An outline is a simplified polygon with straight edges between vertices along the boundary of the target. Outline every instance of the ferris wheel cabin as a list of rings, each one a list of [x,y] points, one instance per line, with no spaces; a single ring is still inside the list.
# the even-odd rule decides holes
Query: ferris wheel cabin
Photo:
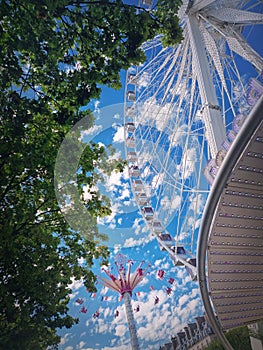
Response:
[[[155,233],[161,233],[163,230],[163,228],[160,222],[158,221],[154,221],[152,224],[152,228]]]
[[[135,162],[137,161],[137,156],[136,152],[132,151],[127,153],[127,157],[128,161]]]
[[[174,242],[171,235],[168,233],[162,233],[158,235],[160,241],[163,241],[161,242],[163,243],[159,242],[160,248],[163,252],[164,251],[166,250],[164,246],[163,247],[162,243],[167,247],[171,249],[174,247]]]
[[[143,213],[146,220],[148,221],[152,220],[154,216],[154,212],[152,207],[143,207],[142,209],[142,213]]]
[[[132,182],[133,188],[136,194],[137,193],[142,192],[144,188],[142,181],[139,179],[137,179]]]
[[[134,123],[130,122],[129,122],[125,124],[125,127],[128,132],[132,132],[132,134],[135,130],[135,126]]]
[[[137,101],[136,100],[136,95],[134,91],[128,91],[127,93],[127,97],[128,101],[133,102]]]
[[[136,75],[132,73],[131,72],[128,76],[128,84],[131,84],[136,85],[138,83],[138,79]]]
[[[142,205],[147,205],[147,204],[149,200],[149,199],[145,193],[144,192],[142,193],[137,194],[137,196],[136,197],[139,204],[139,205],[144,206]]]
[[[135,142],[135,138],[132,136],[128,136],[130,137],[127,137],[126,141],[127,147],[131,148],[135,148],[136,144]]]
[[[129,172],[130,176],[137,177],[141,176],[140,175],[140,170],[138,166],[134,165],[133,165],[129,167]]]

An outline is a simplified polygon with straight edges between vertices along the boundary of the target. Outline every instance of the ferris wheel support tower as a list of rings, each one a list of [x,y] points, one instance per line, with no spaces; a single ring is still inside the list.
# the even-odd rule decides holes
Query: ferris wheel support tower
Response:
[[[207,138],[210,148],[212,158],[215,158],[217,153],[218,152],[225,137],[225,129],[215,89],[209,70],[209,65],[201,33],[198,25],[198,21],[195,14],[187,16],[187,23],[193,55],[193,67],[196,71],[200,93],[203,105],[202,110],[203,120],[206,128]]]

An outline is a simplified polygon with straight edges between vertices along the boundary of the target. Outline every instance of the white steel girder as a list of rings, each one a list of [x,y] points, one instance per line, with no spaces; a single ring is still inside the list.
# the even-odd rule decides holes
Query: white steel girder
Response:
[[[212,158],[214,159],[225,137],[225,129],[214,86],[209,69],[209,64],[205,50],[203,38],[199,28],[198,21],[194,15],[189,15],[187,19],[187,23],[194,62],[193,66],[196,71],[197,79],[203,106],[202,110],[203,120],[206,128],[207,138],[209,145]]]

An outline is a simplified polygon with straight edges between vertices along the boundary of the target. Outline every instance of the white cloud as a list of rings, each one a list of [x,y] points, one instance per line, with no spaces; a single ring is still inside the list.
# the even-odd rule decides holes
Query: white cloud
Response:
[[[83,196],[85,201],[87,201],[91,200],[93,196],[92,193],[93,191],[96,194],[98,190],[98,187],[96,186],[92,186],[90,187],[86,185],[86,186],[83,187]]]
[[[104,286],[101,290],[100,293],[100,295],[104,295],[108,293],[109,289],[109,288]],[[104,267],[100,267],[106,269],[107,269],[107,266],[102,266]]]
[[[81,267],[82,266],[85,264],[86,260],[82,257],[78,259],[78,263]]]
[[[140,234],[142,229],[142,225],[144,222],[145,221],[141,218],[136,218],[133,223],[132,228],[135,234],[136,235]]]
[[[172,300],[173,296],[169,297],[163,289],[151,291],[146,294],[147,298],[143,300],[141,313],[135,314],[136,321],[138,325],[142,325],[138,329],[138,335],[140,339],[140,342],[157,342],[176,333],[192,318],[200,314],[199,313],[201,303],[198,290],[196,287],[195,289],[180,297],[178,303],[173,303]],[[159,304],[154,305],[154,299],[157,295],[159,298]]]
[[[103,128],[102,125],[93,125],[92,127],[86,130],[81,133],[82,138],[86,135],[93,135],[99,133],[102,129]]]
[[[137,84],[140,87],[145,87],[149,84],[151,76],[150,75],[148,72],[143,72],[139,77],[138,75]]]
[[[66,333],[62,338],[61,336],[60,344],[63,345],[68,341],[71,335],[70,333]]]
[[[112,310],[108,307],[103,310],[103,314],[104,318],[105,318],[110,315],[112,315]]]
[[[71,278],[72,283],[68,285],[69,288],[73,290],[77,290],[82,287],[84,286],[84,284],[83,280],[76,280],[75,278]]]
[[[116,227],[116,223],[115,219],[116,215],[117,215],[123,212],[121,209],[121,203],[118,203],[118,202],[111,205],[111,214],[102,218],[97,217],[97,222],[99,225],[103,225],[107,224],[114,225],[114,227]]]
[[[179,195],[175,195],[172,200],[167,197],[169,196],[165,196],[162,198],[160,203],[162,210],[163,211],[167,209],[171,209],[176,210],[174,209],[179,209],[179,208],[181,204],[181,197]]]
[[[119,254],[119,250],[120,251],[122,247],[121,244],[115,244],[113,248],[114,248],[113,254],[114,252],[115,256],[118,252]]]
[[[167,260],[167,256],[165,255],[163,259],[161,259],[155,260],[154,265],[152,265],[156,268],[161,269],[165,271],[170,268],[170,264]]]
[[[110,330],[111,332],[111,326],[107,323],[106,323],[104,319],[100,318],[95,321],[98,323],[98,333],[103,334],[107,334]]]
[[[196,148],[191,148],[184,151],[183,156],[181,160],[181,167],[182,177],[185,179],[190,177],[194,171],[195,169],[195,164],[197,160]]]
[[[125,134],[124,136],[125,129],[124,131],[124,126],[121,126],[117,127],[117,130],[113,137],[113,142],[120,143],[120,142],[124,142],[124,138]]]
[[[109,191],[115,191],[117,190],[117,186],[122,186],[122,181],[126,179],[127,179],[128,173],[128,169],[126,166],[123,173],[119,172],[112,172],[109,176],[105,176],[105,187],[109,193]],[[124,186],[125,188],[125,185]]]
[[[183,305],[188,301],[189,297],[188,295],[182,295],[184,296],[180,297],[178,302],[179,306],[182,306]]]
[[[149,235],[145,235],[145,236],[138,239],[137,240],[132,237],[129,238],[125,240],[123,247],[125,248],[129,248],[137,246],[141,246],[148,243],[154,239],[155,239],[155,237],[151,235],[147,234]],[[143,231],[144,230],[140,231],[143,232]]]
[[[197,214],[201,214],[203,211],[205,203],[205,200],[202,194],[197,194],[191,197],[191,203],[189,207],[189,209],[193,209],[192,210],[197,212]]]
[[[159,186],[161,186],[165,177],[165,174],[164,173],[160,173],[156,175],[155,175],[152,180],[151,183],[152,188],[156,190],[155,191],[157,190]]]
[[[129,198],[131,198],[131,191],[130,184],[127,182],[122,184],[122,188],[119,190],[119,194],[120,194],[118,198],[118,200],[123,200]]]
[[[84,341],[80,341],[79,345],[78,343],[78,348],[81,349],[85,350],[87,349],[83,349],[85,345],[85,342]]]
[[[186,137],[187,129],[187,125],[185,124],[183,124],[178,127],[177,127],[173,133],[169,135],[169,139],[171,146],[175,146],[180,145],[183,147],[183,142],[185,135]]]
[[[126,345],[122,345],[111,347],[104,347],[100,350],[127,350],[127,348],[128,344]]]
[[[124,335],[127,331],[127,325],[117,325],[115,329],[115,335],[120,337],[124,336]]]
[[[100,113],[100,107],[99,109],[100,101],[98,100],[97,99],[94,103],[94,112],[96,113]]]
[[[108,160],[110,161],[115,160],[121,158],[121,151],[119,150],[115,150],[115,152],[111,155],[108,156]]]

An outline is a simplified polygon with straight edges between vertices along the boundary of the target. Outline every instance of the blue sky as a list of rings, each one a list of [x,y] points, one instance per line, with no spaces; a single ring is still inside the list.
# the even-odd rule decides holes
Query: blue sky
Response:
[[[125,254],[128,259],[132,259],[134,268],[143,260],[150,265],[149,272],[141,284],[134,290],[132,302],[133,307],[140,306],[140,311],[134,314],[141,348],[146,350],[157,349],[166,342],[188,322],[193,321],[194,317],[199,316],[203,313],[203,309],[197,282],[193,282],[183,267],[174,267],[168,255],[160,250],[157,242],[149,231],[140,213],[133,197],[127,167],[123,173],[114,173],[110,176],[105,176],[105,184],[99,189],[110,197],[112,202],[112,215],[98,221],[100,231],[107,234],[109,238],[108,245],[111,252],[110,266],[114,267],[114,256],[119,253]],[[95,296],[87,292],[81,281],[72,281],[72,292],[69,306],[71,315],[79,318],[79,323],[70,329],[64,329],[59,332],[62,337],[58,350],[110,350],[124,350],[129,349],[129,336],[123,302],[119,301],[119,295],[98,284],[96,286],[98,290]],[[106,145],[112,143],[116,150],[116,156],[125,156],[124,148],[123,105],[126,72],[122,71],[120,76],[124,87],[119,91],[103,88],[100,101],[93,101],[90,106],[96,116],[95,126],[91,130],[87,130],[86,141],[93,140]],[[242,76],[247,83],[250,72],[248,68],[241,59],[239,63],[243,66]],[[262,26],[252,38],[260,48],[260,34],[262,37]],[[107,277],[97,262],[94,267],[94,273]],[[171,231],[176,219],[176,210],[171,215],[170,227]],[[160,269],[166,273],[162,281],[158,278],[157,274]],[[101,312],[99,318],[94,319],[92,315],[97,311]],[[167,287],[172,287],[172,293],[170,297],[166,292]],[[161,301],[154,306],[154,299],[157,295]],[[171,286],[168,281],[171,276],[176,282]],[[83,299],[83,304],[79,305],[76,301],[78,297]],[[79,312],[82,306],[88,309],[86,313]],[[115,319],[114,314],[117,309],[120,315]],[[199,209],[201,213],[203,203]],[[80,260],[79,264],[86,263]],[[176,203],[176,195],[173,199]]]
[[[134,261],[134,268],[143,260],[150,265],[149,272],[143,281],[134,291],[132,301],[133,307],[140,306],[140,312],[134,313],[140,345],[142,349],[157,349],[161,345],[170,340],[171,336],[181,329],[183,325],[192,320],[203,312],[197,281],[193,282],[184,268],[174,267],[168,255],[160,250],[156,241],[149,231],[143,219],[133,198],[127,169],[122,173],[114,173],[110,176],[105,178],[105,183],[101,189],[112,199],[112,215],[103,219],[99,220],[99,230],[109,235],[108,245],[111,251],[110,266],[114,266],[114,258],[116,254],[121,253]],[[119,300],[119,295],[98,284],[96,286],[98,290],[95,296],[87,292],[81,281],[73,281],[71,286],[72,292],[70,303],[70,315],[79,318],[79,323],[70,329],[64,329],[59,332],[62,338],[59,350],[71,350],[80,349],[85,350],[108,349],[123,350],[129,348],[129,336],[123,302]],[[123,103],[124,90],[117,92],[110,89],[103,89],[101,100],[93,102],[93,110],[97,117],[92,133],[87,130],[86,141],[92,139],[97,142],[108,144],[112,143],[116,149],[118,156],[124,157],[123,128]],[[107,277],[97,262],[94,268],[96,274]],[[160,269],[166,273],[162,281],[158,278],[157,274]],[[101,314],[96,320],[92,316],[98,309]],[[172,293],[169,297],[166,291],[168,287],[172,287]],[[81,306],[75,301],[80,297],[84,301]],[[176,281],[172,286],[168,281],[171,276]],[[154,306],[154,300],[157,295],[161,301]],[[79,312],[83,306],[87,309],[87,313]],[[119,310],[119,316],[114,318],[115,310]],[[121,76],[124,83],[126,73],[122,72]],[[111,105],[112,101],[120,103]]]
[[[160,345],[169,340],[171,335],[196,316],[202,314],[202,309],[197,282],[192,281],[183,268],[179,269],[172,266],[167,254],[160,254],[158,246],[153,241],[145,245],[118,250],[134,260],[134,269],[143,258],[150,265],[149,272],[141,284],[134,290],[132,304],[134,309],[139,305],[140,311],[134,313],[135,321],[137,325],[137,331],[141,349],[158,349]],[[79,280],[72,284],[73,291],[70,306],[72,315],[79,318],[79,324],[64,332],[60,348],[69,350],[78,349],[92,350],[99,349],[129,349],[129,336],[123,302],[119,301],[119,296],[106,288],[97,285],[98,291],[95,296],[87,293]],[[159,269],[165,270],[165,275],[162,281],[156,276]],[[98,309],[101,316],[95,320],[92,316]],[[88,310],[86,314],[80,313],[80,308],[84,305]],[[83,297],[84,303],[80,306],[75,300]],[[168,287],[173,288],[170,296],[165,292]],[[158,304],[154,306],[154,300],[157,295],[160,300]],[[168,281],[171,276],[175,281],[172,286]],[[114,318],[115,310],[119,310],[119,316]],[[106,277],[106,274],[97,269],[100,275]]]

